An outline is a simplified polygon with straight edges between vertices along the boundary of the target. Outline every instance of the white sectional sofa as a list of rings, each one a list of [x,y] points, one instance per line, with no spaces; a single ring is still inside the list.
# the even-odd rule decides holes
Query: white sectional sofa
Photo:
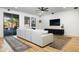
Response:
[[[18,29],[17,32],[17,36],[21,37],[31,42],[33,42],[33,43],[38,45],[42,47],[48,44],[53,42],[53,34],[49,33],[51,34],[48,34],[48,31],[46,31],[38,29],[35,30],[31,29]]]

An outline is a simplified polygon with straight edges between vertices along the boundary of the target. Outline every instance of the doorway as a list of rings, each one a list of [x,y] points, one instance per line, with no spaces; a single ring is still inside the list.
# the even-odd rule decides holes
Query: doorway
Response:
[[[4,19],[3,23],[4,29],[4,36],[10,36],[18,34],[17,33],[17,29],[19,26],[19,15],[15,14],[8,13],[4,13]]]

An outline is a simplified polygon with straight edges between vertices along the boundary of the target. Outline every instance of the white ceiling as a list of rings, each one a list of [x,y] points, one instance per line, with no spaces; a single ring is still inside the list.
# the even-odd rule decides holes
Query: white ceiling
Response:
[[[39,15],[37,9],[38,11],[38,7],[3,7],[3,8],[12,10],[16,11],[25,12],[23,13],[28,13],[36,15]],[[73,7],[65,7],[67,8],[61,7],[48,7],[49,9],[47,10],[50,10],[46,13],[51,14],[53,11],[54,13],[58,12],[68,10],[75,8]]]

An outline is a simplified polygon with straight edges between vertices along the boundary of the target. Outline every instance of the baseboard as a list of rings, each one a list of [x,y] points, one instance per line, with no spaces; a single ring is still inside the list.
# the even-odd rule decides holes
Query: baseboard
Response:
[[[79,38],[79,36],[71,35],[66,35],[64,36],[70,37]]]

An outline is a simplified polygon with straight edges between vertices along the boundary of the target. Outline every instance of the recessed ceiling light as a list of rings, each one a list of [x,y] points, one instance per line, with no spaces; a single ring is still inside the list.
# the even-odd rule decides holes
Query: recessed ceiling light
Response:
[[[62,7],[65,8],[67,7]]]

